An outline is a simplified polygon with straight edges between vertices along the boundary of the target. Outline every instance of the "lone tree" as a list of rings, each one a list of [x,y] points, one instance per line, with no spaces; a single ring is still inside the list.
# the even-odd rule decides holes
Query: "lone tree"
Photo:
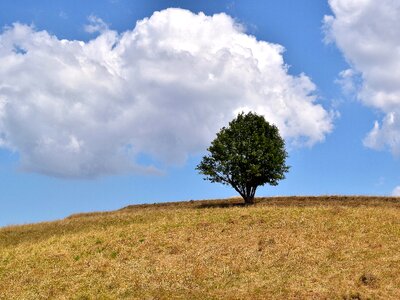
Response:
[[[269,124],[264,117],[251,112],[245,114],[242,112],[233,120],[229,124],[227,128],[223,127],[212,142],[207,150],[211,153],[204,157],[200,163],[196,168],[200,174],[207,176],[203,179],[213,182],[218,182],[223,184],[230,185],[242,196],[246,204],[253,204],[257,187],[265,185],[267,183],[273,186],[277,185],[278,181],[285,178],[285,173],[290,169],[285,163],[287,156],[285,149],[285,143],[279,134],[278,128],[274,125]]]

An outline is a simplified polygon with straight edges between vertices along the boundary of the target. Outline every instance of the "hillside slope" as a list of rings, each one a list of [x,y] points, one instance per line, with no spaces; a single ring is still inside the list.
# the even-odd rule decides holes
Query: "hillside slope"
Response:
[[[61,221],[0,228],[0,299],[241,299],[398,299],[400,294],[400,199],[377,197],[331,197],[300,197],[258,198],[255,206],[242,206],[239,199],[188,202],[131,206],[112,212],[73,215]]]

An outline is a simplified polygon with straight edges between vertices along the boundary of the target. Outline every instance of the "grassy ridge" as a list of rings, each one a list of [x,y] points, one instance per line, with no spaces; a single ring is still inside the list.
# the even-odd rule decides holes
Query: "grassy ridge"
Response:
[[[254,206],[241,206],[238,199],[131,206],[114,212],[74,215],[61,221],[0,228],[0,299],[170,299],[398,299],[400,294],[400,200],[396,198],[370,197],[299,197],[259,198]]]

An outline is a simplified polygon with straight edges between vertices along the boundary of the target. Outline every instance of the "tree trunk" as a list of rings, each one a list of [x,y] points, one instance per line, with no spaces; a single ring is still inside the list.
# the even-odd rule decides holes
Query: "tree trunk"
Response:
[[[232,183],[230,183],[232,186],[242,197],[243,198],[246,205],[251,205],[255,203],[254,199],[257,186],[252,186],[254,187],[249,186],[249,185],[245,187],[238,186]]]
[[[257,187],[258,186],[252,186],[248,185],[245,190],[245,194],[243,195],[242,193],[242,196],[244,200],[246,205],[253,205],[255,203],[254,199]]]
[[[246,205],[251,205],[255,203],[254,200],[254,196],[248,195],[244,197],[243,196]]]

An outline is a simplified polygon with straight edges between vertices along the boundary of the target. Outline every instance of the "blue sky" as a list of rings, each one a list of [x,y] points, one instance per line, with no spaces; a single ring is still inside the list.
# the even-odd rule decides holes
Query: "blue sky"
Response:
[[[232,188],[203,181],[195,169],[210,141],[219,128],[227,123],[238,109],[253,109],[277,123],[286,140],[291,169],[286,178],[276,187],[266,186],[258,189],[257,196],[344,194],[369,195],[398,195],[399,189],[400,123],[397,118],[400,108],[399,54],[394,49],[400,46],[397,15],[400,5],[385,0],[376,7],[373,1],[350,0],[314,1],[305,0],[235,1],[125,1],[121,0],[87,1],[16,1],[0,1],[0,61],[3,69],[0,73],[0,226],[56,219],[80,212],[117,209],[130,204],[227,197],[236,196]],[[218,73],[221,63],[225,71]]]

